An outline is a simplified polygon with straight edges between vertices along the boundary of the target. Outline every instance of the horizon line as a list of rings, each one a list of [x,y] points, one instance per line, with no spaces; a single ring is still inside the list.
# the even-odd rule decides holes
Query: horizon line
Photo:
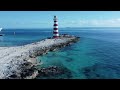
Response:
[[[120,27],[58,27],[61,28],[120,28]],[[53,27],[44,27],[38,28],[32,27],[34,28],[2,28],[5,29],[49,29]]]

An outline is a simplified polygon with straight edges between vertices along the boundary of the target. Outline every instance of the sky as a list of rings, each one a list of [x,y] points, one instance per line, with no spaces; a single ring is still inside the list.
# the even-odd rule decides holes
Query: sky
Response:
[[[65,27],[120,27],[120,11],[0,11],[0,27],[5,28],[52,28],[53,26],[53,18],[55,14],[58,18],[58,26],[62,28]]]

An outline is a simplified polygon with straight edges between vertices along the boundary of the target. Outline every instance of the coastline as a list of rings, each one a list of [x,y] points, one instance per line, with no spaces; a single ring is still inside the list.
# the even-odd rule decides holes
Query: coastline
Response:
[[[61,35],[60,38],[56,39],[50,38],[45,39],[41,41],[29,44],[23,46],[7,47],[0,47],[0,53],[1,51],[0,58],[0,78],[3,79],[33,79],[39,74],[37,68],[36,70],[35,66],[42,63],[40,62],[38,62],[36,58],[37,56],[41,56],[42,55],[47,54],[47,52],[52,51],[54,51],[58,49],[69,45],[78,41],[79,39],[79,37],[67,35]]]

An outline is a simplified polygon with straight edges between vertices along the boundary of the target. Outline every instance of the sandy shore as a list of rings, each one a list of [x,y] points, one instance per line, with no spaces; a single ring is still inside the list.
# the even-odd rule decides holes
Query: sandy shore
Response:
[[[22,72],[26,70],[24,69],[29,69],[34,66],[38,63],[36,59],[37,56],[42,55],[48,52],[48,51],[52,51],[55,50],[60,47],[63,47],[69,44],[73,43],[73,41],[77,38],[73,36],[70,37],[64,37],[57,39],[45,39],[41,41],[29,44],[23,46],[9,47],[0,47],[0,79],[13,78],[34,78],[37,74],[37,71],[34,72],[33,75],[31,75],[30,76],[30,77],[24,75],[22,77],[21,74]],[[27,62],[27,66],[26,64]],[[29,66],[28,64],[29,62]],[[34,76],[32,77],[31,77],[32,76]]]

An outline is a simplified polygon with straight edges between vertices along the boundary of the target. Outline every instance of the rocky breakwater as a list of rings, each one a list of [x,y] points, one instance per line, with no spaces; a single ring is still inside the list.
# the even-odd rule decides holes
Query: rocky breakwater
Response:
[[[61,48],[69,45],[78,41],[79,39],[79,37],[69,35],[65,34],[61,35],[60,36],[60,37],[56,39],[52,38],[48,38],[41,41],[29,44],[23,46],[9,47],[0,47],[0,78],[3,79],[31,79],[36,77],[39,73],[37,69],[34,67],[39,64],[40,66],[40,62],[37,61],[36,57],[42,55],[47,54],[47,52],[52,51],[54,51]]]

